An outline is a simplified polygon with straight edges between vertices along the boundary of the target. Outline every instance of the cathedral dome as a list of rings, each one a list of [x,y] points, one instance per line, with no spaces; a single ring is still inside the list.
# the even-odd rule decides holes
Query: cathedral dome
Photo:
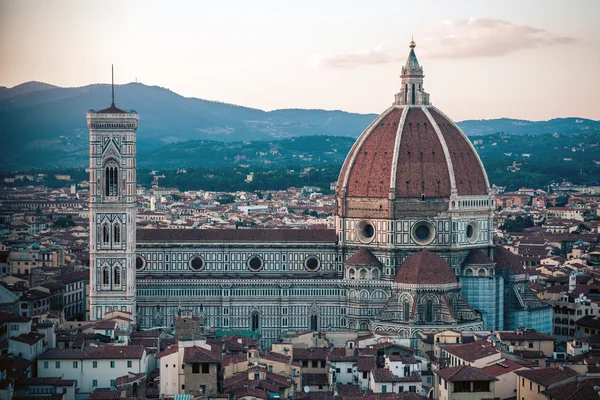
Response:
[[[423,284],[450,284],[457,283],[457,278],[450,265],[439,256],[427,250],[422,250],[407,258],[405,262],[400,266],[396,274],[395,279],[395,283],[414,284],[418,285]]]
[[[343,165],[337,184],[338,196],[342,198],[379,198],[392,200],[398,198],[449,198],[453,196],[471,196],[488,195],[489,186],[485,170],[473,146],[457,125],[442,112],[429,103],[429,96],[423,89],[423,70],[417,60],[414,50],[415,45],[412,41],[409,57],[402,71],[402,86],[394,104],[380,115],[359,137],[350,151]]]

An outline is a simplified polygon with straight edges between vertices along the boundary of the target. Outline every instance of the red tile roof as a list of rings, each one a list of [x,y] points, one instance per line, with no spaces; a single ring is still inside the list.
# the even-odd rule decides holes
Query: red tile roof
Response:
[[[519,256],[511,252],[507,249],[500,245],[499,245],[494,248],[494,260],[496,264],[497,269],[504,270],[508,271],[510,275],[517,275],[524,274],[525,271],[522,265],[522,257]]]
[[[349,258],[345,262],[345,264],[350,265],[364,265],[377,266],[381,266],[380,262],[369,250],[365,248],[361,248]]]
[[[514,373],[524,378],[546,387],[550,385],[573,377],[577,375],[577,372],[567,367],[555,367],[551,368],[544,368],[527,370],[517,371]]]
[[[498,381],[495,377],[485,373],[482,369],[478,368],[468,365],[463,365],[459,366],[433,371],[438,375],[443,379],[450,382],[457,381]]]
[[[496,377],[521,369],[526,368],[526,367],[518,363],[508,359],[504,359],[496,363],[480,369],[485,373],[491,376]]]
[[[456,276],[449,264],[436,254],[425,249],[410,256],[399,268],[394,279],[397,283],[416,284],[445,284],[457,282]]]
[[[488,341],[477,341],[465,344],[447,345],[442,347],[446,352],[466,361],[473,362],[479,359],[501,353],[494,345],[494,344]]]
[[[221,363],[221,356],[218,352],[214,352],[200,347],[186,347],[184,350],[184,356],[183,363]]]
[[[467,256],[463,262],[463,265],[484,265],[495,264],[495,261],[491,260],[485,253],[478,249],[474,249],[469,252]]]

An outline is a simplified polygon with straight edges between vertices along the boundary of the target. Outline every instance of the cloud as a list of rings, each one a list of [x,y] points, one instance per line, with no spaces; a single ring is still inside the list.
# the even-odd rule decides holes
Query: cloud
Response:
[[[352,68],[367,65],[384,64],[395,60],[395,58],[389,55],[384,51],[383,46],[379,45],[372,49],[366,49],[355,52],[334,54],[325,56],[318,54],[312,56],[310,64],[313,66],[324,66],[336,68]]]
[[[423,54],[430,58],[458,58],[497,57],[502,56],[522,50],[557,45],[574,43],[574,39],[570,37],[557,36],[545,30],[526,25],[518,25],[502,20],[482,18],[447,20],[440,23],[433,28],[427,40],[427,45],[423,47]]]

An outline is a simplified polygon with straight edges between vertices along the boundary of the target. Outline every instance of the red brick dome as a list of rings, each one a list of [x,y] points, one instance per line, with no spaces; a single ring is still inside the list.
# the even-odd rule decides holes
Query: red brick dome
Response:
[[[450,265],[439,256],[427,250],[423,250],[408,257],[405,262],[400,265],[395,277],[395,282],[409,284],[448,284],[457,283],[457,279]]]
[[[475,150],[463,132],[443,113],[429,104],[413,105],[400,104],[392,106],[378,117],[359,137],[345,160],[337,184],[338,196],[365,198],[449,198],[452,194],[460,196],[487,195],[489,185],[484,168]]]

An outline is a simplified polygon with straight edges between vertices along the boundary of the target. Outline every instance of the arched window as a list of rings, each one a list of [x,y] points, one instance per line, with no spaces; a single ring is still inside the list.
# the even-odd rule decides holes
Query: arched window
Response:
[[[115,161],[111,161],[105,165],[105,172],[105,196],[109,197],[113,197],[118,196],[118,167]]]
[[[478,272],[478,275],[481,277],[486,275],[485,269],[481,268],[480,268]]]
[[[360,272],[360,278],[361,280],[365,280],[367,276],[367,270],[365,269],[361,269]]]
[[[120,226],[118,223],[114,223],[116,224],[113,227],[113,243],[116,244],[120,244],[121,240],[121,231]]]
[[[254,331],[258,330],[260,326],[259,313],[255,311],[251,315],[251,330]]]
[[[103,278],[102,279],[102,283],[104,286],[108,286],[110,283],[110,276],[108,267],[104,267],[102,271]]]
[[[372,279],[374,280],[378,280],[379,278],[379,271],[377,269],[373,269],[372,272]]]
[[[410,317],[410,306],[408,301],[405,301],[403,304],[403,320],[404,322],[408,322]]]
[[[350,269],[349,272],[349,279],[354,280],[355,278],[355,271],[354,269]]]
[[[415,103],[416,99],[415,84],[413,82],[412,86],[412,90],[411,94],[412,98],[411,101],[412,99],[412,105],[413,105],[417,104]]]
[[[115,267],[113,273],[113,284],[116,286],[120,286],[121,284],[121,268],[119,267]]]
[[[102,229],[102,244],[105,246],[109,246],[110,244],[110,231],[108,223],[104,223]]]
[[[433,302],[432,300],[428,300],[426,303],[426,307],[425,318],[426,322],[433,322],[434,313],[433,310]]]

